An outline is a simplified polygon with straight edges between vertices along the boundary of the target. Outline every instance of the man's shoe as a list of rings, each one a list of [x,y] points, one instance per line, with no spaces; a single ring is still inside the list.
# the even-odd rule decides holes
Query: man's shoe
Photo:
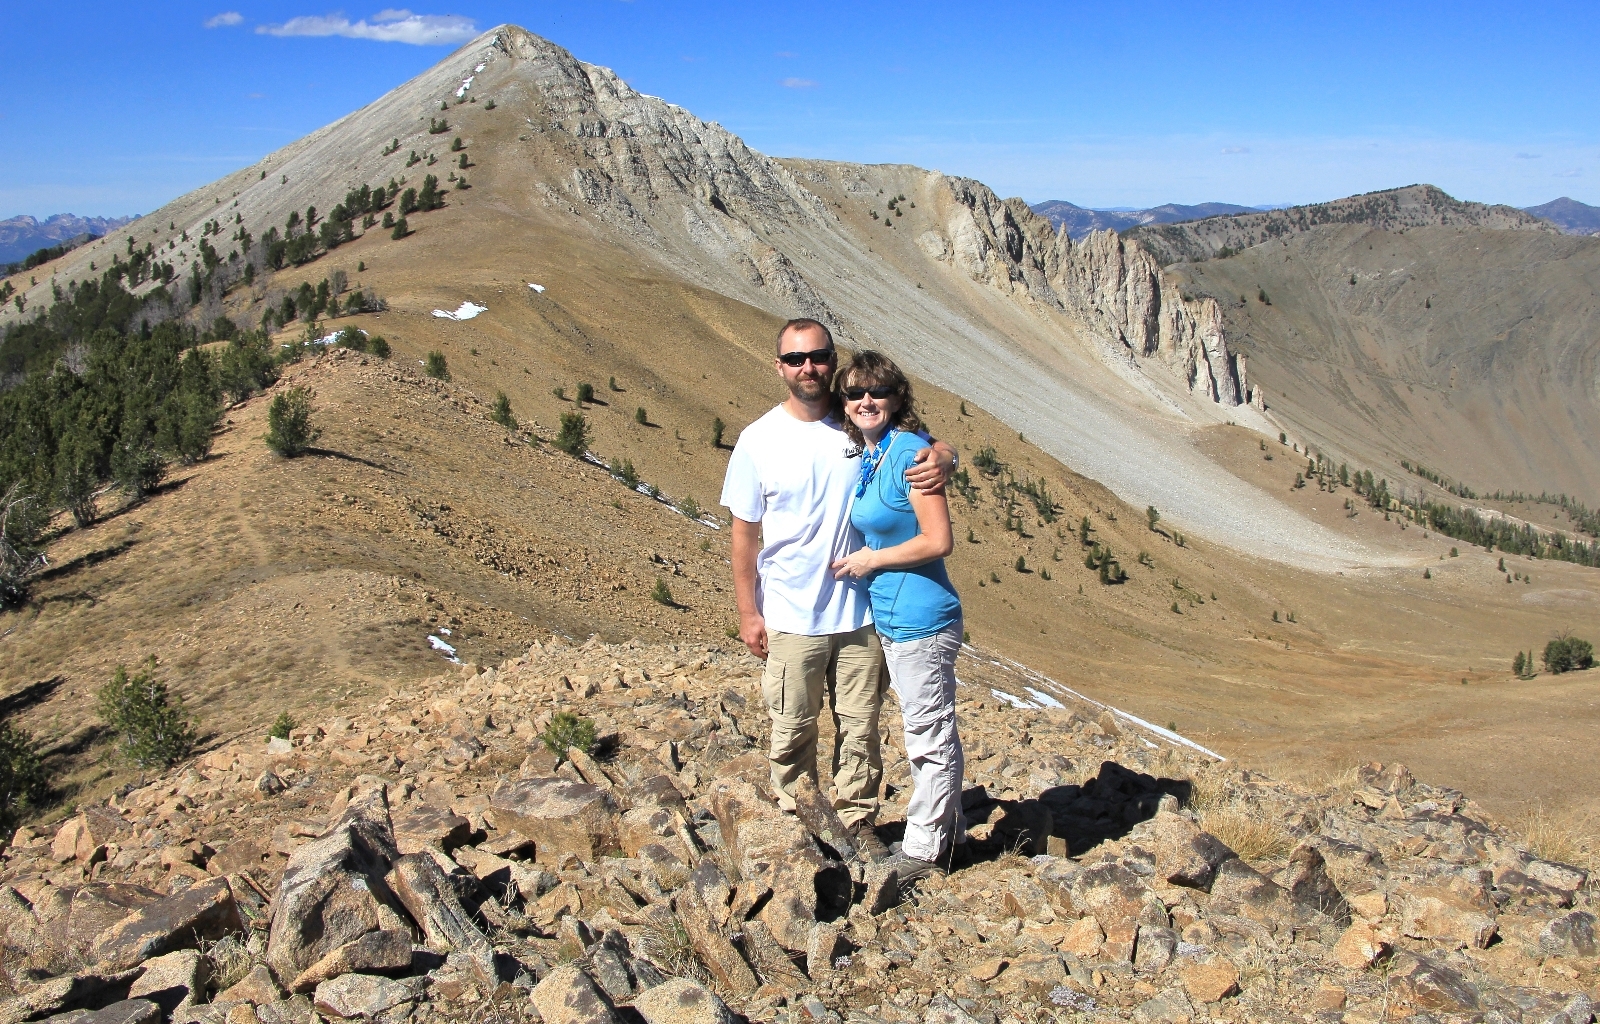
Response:
[[[917,882],[930,877],[944,877],[947,873],[943,866],[939,863],[909,856],[902,852],[895,855],[887,861],[887,866],[895,870],[903,897],[910,892]]]
[[[870,863],[876,863],[888,859],[890,855],[888,849],[877,835],[873,826],[870,822],[864,820],[846,828],[847,832],[859,853]]]

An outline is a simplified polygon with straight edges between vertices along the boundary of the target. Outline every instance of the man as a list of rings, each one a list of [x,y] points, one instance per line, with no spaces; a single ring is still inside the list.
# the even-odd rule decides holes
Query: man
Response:
[[[733,571],[742,642],[766,663],[761,686],[772,724],[770,757],[773,789],[782,808],[794,810],[795,785],[802,773],[817,779],[818,718],[826,690],[837,733],[832,763],[834,806],[860,848],[877,860],[888,853],[873,831],[882,779],[879,718],[887,679],[866,589],[853,579],[835,580],[830,566],[859,544],[849,524],[848,511],[861,466],[833,413],[831,382],[838,363],[831,332],[815,319],[790,320],[778,333],[776,367],[789,391],[789,398],[742,431],[729,464],[720,503],[730,509]],[[951,446],[939,442],[921,452],[906,479],[922,491],[942,488],[956,462]]]

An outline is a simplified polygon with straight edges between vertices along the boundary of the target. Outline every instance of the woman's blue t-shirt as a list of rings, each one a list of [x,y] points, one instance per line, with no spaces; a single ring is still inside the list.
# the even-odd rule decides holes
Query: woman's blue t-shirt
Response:
[[[943,558],[910,569],[877,571],[868,580],[875,627],[880,634],[896,642],[920,639],[942,631],[961,619],[961,602],[948,577]],[[909,499],[909,485],[904,476],[924,442],[917,434],[897,431],[865,492],[854,500],[850,521],[864,535],[866,546],[874,550],[892,547],[918,536],[920,529]]]

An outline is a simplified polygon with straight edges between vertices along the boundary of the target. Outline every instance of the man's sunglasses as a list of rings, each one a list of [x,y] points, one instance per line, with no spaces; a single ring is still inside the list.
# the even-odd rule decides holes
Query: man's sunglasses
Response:
[[[796,368],[803,366],[808,360],[815,365],[822,365],[832,362],[835,357],[835,349],[827,348],[806,352],[794,351],[781,354],[778,358],[785,365]]]
[[[876,385],[868,387],[850,387],[843,389],[843,396],[850,401],[859,401],[869,394],[873,398],[880,401],[895,395],[897,390],[894,386],[886,385]]]

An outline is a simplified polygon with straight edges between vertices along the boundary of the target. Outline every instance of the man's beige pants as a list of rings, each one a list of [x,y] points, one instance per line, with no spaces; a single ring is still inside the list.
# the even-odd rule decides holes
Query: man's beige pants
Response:
[[[814,636],[768,631],[769,653],[761,685],[772,723],[770,754],[772,784],[780,806],[793,811],[795,786],[802,772],[817,780],[818,721],[826,688],[837,734],[831,765],[834,782],[834,805],[846,826],[875,819],[882,776],[879,724],[886,678],[880,639],[871,624],[849,633]]]

